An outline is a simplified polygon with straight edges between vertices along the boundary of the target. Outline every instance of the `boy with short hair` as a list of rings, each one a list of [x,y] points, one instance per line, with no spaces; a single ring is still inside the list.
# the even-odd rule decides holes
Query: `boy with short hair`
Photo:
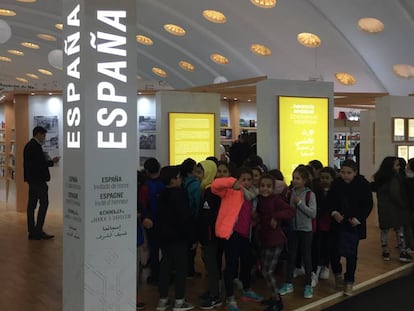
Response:
[[[340,177],[334,181],[328,194],[328,206],[332,207],[331,214],[333,219],[331,229],[333,241],[331,256],[331,262],[332,270],[335,275],[335,280],[337,288],[342,282],[342,266],[340,262],[341,256],[346,258],[346,271],[344,275],[344,295],[351,295],[356,271],[359,240],[366,238],[366,220],[372,210],[373,202],[370,185],[364,176],[358,174],[357,165],[353,160],[347,159],[341,164]]]
[[[150,257],[149,258],[149,263],[151,271],[151,277],[146,281],[153,285],[157,285],[159,276],[159,244],[155,233],[157,225],[157,199],[161,191],[165,186],[159,178],[161,165],[156,158],[149,158],[144,162],[145,180],[139,190],[138,194],[139,200],[143,205],[141,218],[143,226],[146,230],[148,241]]]
[[[163,311],[170,307],[168,297],[168,293],[171,271],[175,271],[175,276],[174,280],[175,286],[175,303],[172,311],[184,311],[194,309],[193,305],[185,301],[185,290],[187,271],[187,258],[186,254],[188,245],[188,240],[192,233],[192,220],[186,191],[182,187],[182,178],[180,174],[180,170],[178,166],[166,166],[161,169],[160,178],[166,187],[161,191],[158,201],[158,207],[157,218],[158,222],[157,231],[157,235],[162,254],[160,269],[159,290],[160,298],[156,311]]]

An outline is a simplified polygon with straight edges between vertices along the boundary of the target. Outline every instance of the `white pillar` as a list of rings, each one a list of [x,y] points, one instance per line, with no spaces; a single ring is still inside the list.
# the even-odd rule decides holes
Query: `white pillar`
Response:
[[[64,139],[63,197],[64,213],[63,244],[63,311],[99,310],[135,311],[136,281],[136,141],[136,54],[135,50],[136,14],[136,1],[124,0],[62,0],[64,21],[64,74],[65,80],[63,97]]]

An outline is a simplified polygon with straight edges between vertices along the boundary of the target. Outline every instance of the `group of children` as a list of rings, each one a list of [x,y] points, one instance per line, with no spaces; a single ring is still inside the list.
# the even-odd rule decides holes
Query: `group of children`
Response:
[[[197,164],[193,159],[186,159],[181,166],[166,166],[160,169],[158,177],[156,171],[160,166],[156,159],[149,159],[144,165],[146,179],[140,184],[138,197],[139,221],[147,233],[150,251],[151,281],[158,281],[160,299],[155,310],[162,311],[172,306],[174,311],[191,310],[195,306],[185,300],[185,278],[194,275],[194,253],[199,242],[206,273],[207,289],[198,308],[211,309],[222,304],[219,280],[223,279],[226,298],[225,303],[229,311],[239,311],[234,292],[234,278],[240,279],[242,286],[240,300],[262,302],[266,311],[278,311],[283,309],[282,296],[294,291],[293,281],[295,267],[303,266],[305,275],[304,298],[312,298],[318,278],[325,279],[329,277],[329,264],[334,274],[336,286],[343,288],[345,294],[350,295],[354,282],[359,240],[366,237],[366,220],[373,206],[370,183],[358,173],[356,163],[346,159],[342,164],[339,175],[332,167],[323,167],[319,160],[312,161],[307,165],[300,165],[293,170],[291,186],[286,185],[279,170],[268,170],[253,160],[231,173],[228,163],[210,158]],[[270,296],[267,300],[251,289],[252,270],[257,260],[254,254],[260,254],[259,259],[262,274],[270,291]],[[287,260],[283,283],[279,287],[275,277],[275,271],[282,253]],[[168,287],[172,271],[174,272],[175,292],[174,305],[168,298]],[[346,257],[346,271],[342,277],[341,257]],[[162,257],[158,257],[160,248]]]

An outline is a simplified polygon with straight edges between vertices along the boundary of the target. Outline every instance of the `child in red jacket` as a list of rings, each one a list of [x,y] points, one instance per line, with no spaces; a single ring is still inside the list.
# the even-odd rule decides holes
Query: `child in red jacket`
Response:
[[[259,180],[259,193],[257,207],[256,209],[260,224],[260,241],[262,248],[262,272],[268,286],[272,291],[272,297],[266,301],[268,305],[267,311],[279,311],[283,309],[281,298],[278,292],[278,288],[276,284],[275,271],[279,256],[283,249],[283,246],[287,243],[287,239],[280,225],[281,221],[291,219],[295,214],[295,209],[288,204],[279,194],[275,194],[275,180],[272,175],[264,174]]]

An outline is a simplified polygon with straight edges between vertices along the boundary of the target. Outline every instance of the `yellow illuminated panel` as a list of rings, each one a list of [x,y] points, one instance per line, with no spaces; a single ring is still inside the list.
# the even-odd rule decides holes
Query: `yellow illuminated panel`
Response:
[[[170,165],[176,165],[180,164],[187,158],[192,158],[197,162],[204,160],[209,156],[214,156],[215,152],[215,115],[212,113],[169,113],[169,161]]]
[[[306,164],[311,160],[317,159],[321,161],[325,167],[328,163],[329,154],[328,150],[329,146],[328,137],[329,130],[328,113],[328,98],[317,98],[291,97],[279,96],[279,168],[286,177],[287,182],[290,182],[293,170],[300,164]]]

